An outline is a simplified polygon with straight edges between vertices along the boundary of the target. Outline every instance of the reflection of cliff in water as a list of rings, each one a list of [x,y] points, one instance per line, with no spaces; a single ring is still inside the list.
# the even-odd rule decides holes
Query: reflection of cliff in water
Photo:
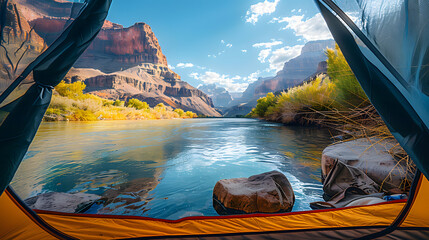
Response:
[[[17,191],[24,198],[35,195],[41,192],[86,192],[100,195],[107,190],[119,184],[127,183],[136,179],[142,179],[142,182],[152,182],[152,189],[156,185],[162,172],[162,167],[168,159],[173,157],[182,151],[188,141],[182,137],[187,128],[179,128],[180,120],[176,120],[177,124],[171,124],[171,121],[158,121],[130,122],[126,121],[94,123],[51,123],[43,124],[34,143],[14,180]],[[30,151],[33,149],[44,149],[44,151]],[[25,178],[33,181],[20,181]],[[141,128],[137,126],[142,123]]]

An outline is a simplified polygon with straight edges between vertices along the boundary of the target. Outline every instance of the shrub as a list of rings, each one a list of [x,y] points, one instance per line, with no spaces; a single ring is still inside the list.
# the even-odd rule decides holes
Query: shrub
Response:
[[[112,106],[113,106],[114,102],[113,100],[103,99],[102,102],[103,106],[107,107]]]
[[[69,116],[69,120],[80,121],[96,121],[97,119],[93,112],[87,110],[77,109]]]
[[[166,106],[162,103],[157,104],[154,108],[154,110],[160,113],[162,113],[166,111],[167,111],[167,110]]]
[[[196,114],[190,111],[186,111],[185,113],[186,117],[191,118],[195,118],[198,116]]]
[[[337,97],[336,99],[338,104],[337,108],[343,109],[346,108],[364,107],[370,104],[368,99],[348,64],[338,45],[336,45],[334,49],[328,49],[326,53],[328,58],[327,60],[328,66],[328,74],[336,86]]]
[[[316,79],[310,82],[305,83],[299,86],[289,89],[286,93],[282,93],[277,100],[280,105],[285,102],[289,102],[296,105],[296,106],[305,107],[320,111],[325,110],[329,110],[334,102],[335,96],[335,84],[332,83],[329,78],[323,75],[318,75]]]
[[[82,96],[83,95],[83,91],[86,87],[86,86],[83,82],[79,81],[77,81],[73,83],[68,84],[63,81],[61,81],[55,88],[56,92],[61,96],[70,98],[75,99],[76,99]]]
[[[137,99],[130,99],[127,104],[126,106],[132,108],[134,108],[138,110],[147,109],[149,108],[149,105],[145,102],[143,102]]]
[[[257,106],[253,109],[252,110],[251,115],[255,117],[261,117],[261,118],[265,117],[265,113],[267,112],[268,108],[273,107],[277,102],[277,98],[273,93],[269,93],[265,96],[267,97],[263,97],[257,100]]]
[[[305,113],[310,111],[322,111],[331,109],[331,108],[335,101],[335,84],[330,81],[329,78],[323,75],[319,75],[313,81],[302,84],[303,85],[291,88],[277,96],[272,93],[268,93],[266,97],[259,99],[257,105],[250,114],[250,116],[262,117],[265,119],[273,121],[279,121],[285,123],[292,123],[296,121],[297,114]]]
[[[179,117],[182,117],[184,114],[185,116],[185,114],[184,110],[180,109],[176,109],[173,111],[179,115]]]
[[[113,106],[124,107],[125,103],[125,102],[118,99],[114,101]]]

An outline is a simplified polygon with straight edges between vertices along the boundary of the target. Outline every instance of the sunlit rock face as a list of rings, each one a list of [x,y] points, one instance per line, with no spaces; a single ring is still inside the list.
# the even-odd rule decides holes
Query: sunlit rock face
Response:
[[[134,98],[147,102],[152,108],[159,103],[162,103],[173,108],[180,108],[186,111],[191,111],[208,116],[220,116],[220,113],[215,109],[211,98],[201,91],[193,87],[186,82],[180,80],[180,76],[164,65],[148,63],[144,63],[129,69],[108,74],[92,69],[73,69],[66,77],[69,82],[78,81],[84,81],[86,85],[86,91],[104,98],[115,100],[116,99],[126,100]]]
[[[126,28],[121,25],[107,21],[105,21],[103,28],[88,48],[75,64],[75,67],[95,68],[107,73],[109,73],[133,67],[143,63],[150,63],[163,65],[167,66],[167,60],[161,49],[158,40],[149,25],[140,22]],[[72,3],[67,1],[53,0],[32,1],[28,0],[17,0],[23,10],[25,15],[36,33],[40,35],[45,41],[49,45],[55,41],[57,37],[61,34],[82,7],[82,3]]]
[[[94,68],[109,73],[133,67],[143,63],[152,63],[167,66],[167,60],[160,47],[157,39],[149,25],[142,23],[137,23],[128,28],[110,22],[106,22],[103,28],[93,42],[75,64],[76,67]],[[49,45],[53,42],[68,23],[68,19],[51,17],[44,17],[32,20],[32,24],[36,32],[45,39]]]
[[[75,67],[88,67],[95,68],[107,73],[118,71],[122,69],[127,69],[138,65],[142,63],[150,63],[167,66],[167,60],[161,49],[158,41],[150,26],[144,23],[137,23],[130,27],[124,28],[117,24],[105,24],[105,26],[100,32],[97,37],[89,47],[80,59],[76,62]]]

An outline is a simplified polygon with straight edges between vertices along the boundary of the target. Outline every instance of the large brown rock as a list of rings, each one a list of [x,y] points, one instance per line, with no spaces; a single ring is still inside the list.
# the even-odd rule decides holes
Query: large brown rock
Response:
[[[413,178],[414,173],[410,171],[406,161],[399,161],[393,156],[400,153],[397,142],[390,140],[384,140],[377,138],[364,138],[336,144],[329,146],[323,151],[321,163],[322,171],[322,178],[326,177],[333,167],[336,160],[337,160],[347,165],[352,166],[361,170],[384,189],[389,191],[390,190],[398,188],[404,189],[404,183],[410,183]]]
[[[248,178],[244,178],[224,179],[217,182],[214,188],[213,195],[213,205],[216,211],[221,215],[251,213],[272,213],[289,212],[291,211],[295,200],[295,196],[292,188],[287,178],[281,173],[277,171],[272,171],[252,176]]]

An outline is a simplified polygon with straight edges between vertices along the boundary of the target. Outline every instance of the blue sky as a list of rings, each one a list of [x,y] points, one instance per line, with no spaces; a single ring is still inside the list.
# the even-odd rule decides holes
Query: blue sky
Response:
[[[195,87],[201,84],[207,84],[214,83],[232,92],[243,92],[248,84],[254,81],[259,77],[274,76],[276,72],[282,68],[284,62],[299,55],[302,45],[309,41],[332,38],[313,0],[302,0],[298,1],[286,0],[114,0],[108,17],[110,21],[121,24],[127,27],[137,22],[144,22],[150,25],[158,39],[169,64],[173,70],[182,76],[182,80],[186,81]]]

